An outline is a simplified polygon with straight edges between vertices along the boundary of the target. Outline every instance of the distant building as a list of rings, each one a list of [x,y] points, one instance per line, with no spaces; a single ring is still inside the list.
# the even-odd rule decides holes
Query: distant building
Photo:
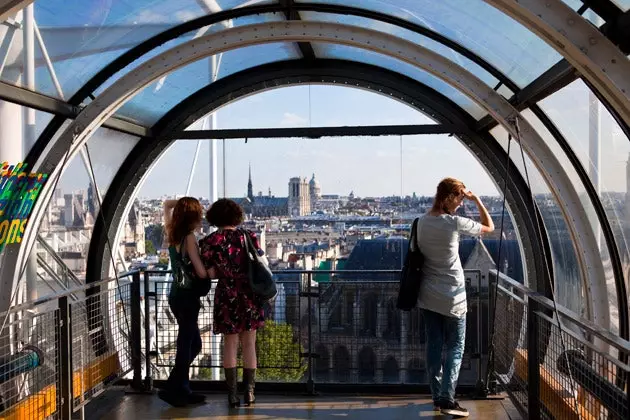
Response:
[[[321,189],[319,183],[315,178],[314,172],[311,179],[309,183],[309,189],[311,204],[311,211],[316,210],[318,202],[321,198]]]
[[[126,222],[124,227],[123,236],[120,244],[125,260],[129,260],[146,255],[145,238],[145,228],[137,202],[135,202],[131,208]]]
[[[249,173],[247,189],[247,197],[250,201],[252,204],[255,200],[253,190],[252,176],[251,173],[251,163],[249,166]]]
[[[288,205],[288,197],[261,196],[260,194],[255,200],[252,206],[251,213],[253,217],[263,217],[286,216],[289,214]]]
[[[289,186],[288,208],[290,216],[301,216],[311,214],[311,208],[310,187],[305,178],[294,177],[289,180]]]
[[[371,270],[365,273],[337,274],[335,278],[319,284],[318,309],[313,313],[316,339],[313,343],[318,356],[313,365],[315,379],[321,382],[354,382],[427,383],[427,375],[424,357],[426,340],[421,311],[416,309],[406,314],[396,308],[399,273],[375,273],[374,270],[400,270],[407,250],[407,240],[399,237],[389,239],[359,240],[345,263],[344,270]],[[460,248],[460,258],[465,265],[469,260],[473,268],[494,268],[493,253],[485,247],[486,243],[475,239],[462,241]],[[478,374],[476,365],[471,358],[476,340],[475,334],[467,334],[465,350],[460,377],[460,383],[475,384]],[[477,303],[471,299],[467,321],[469,330],[473,331],[477,321]],[[308,309],[302,306],[299,315],[287,312],[287,319],[300,315],[301,326],[308,325]],[[505,256],[511,265],[521,266],[520,253],[508,252]],[[483,283],[469,285],[487,290],[488,284],[483,282],[481,275],[472,278]],[[518,251],[518,242],[510,241],[509,248]],[[280,279],[290,280],[290,275],[279,274]],[[356,359],[350,359],[351,352],[359,352]],[[287,288],[287,302],[291,302],[291,292]],[[497,248],[496,241],[489,241],[492,248]],[[484,301],[481,312],[487,311],[487,305]]]

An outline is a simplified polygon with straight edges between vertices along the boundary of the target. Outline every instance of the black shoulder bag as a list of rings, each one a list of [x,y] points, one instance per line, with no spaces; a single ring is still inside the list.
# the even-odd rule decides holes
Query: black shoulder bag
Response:
[[[185,241],[186,237],[185,236],[180,245],[179,260],[179,269],[174,271],[174,279],[177,283],[178,287],[184,290],[188,290],[200,297],[206,296],[209,292],[211,288],[211,283],[210,279],[200,279],[196,274],[191,260],[186,254]]]
[[[273,299],[277,294],[277,290],[275,280],[271,271],[265,262],[259,255],[248,232],[244,230],[240,230],[244,237],[245,250],[247,255],[247,272],[250,285],[254,293],[263,300],[266,301]]]
[[[424,264],[424,257],[419,248],[417,233],[417,228],[420,218],[416,218],[412,224],[411,233],[408,244],[408,250],[401,273],[400,285],[397,303],[397,308],[404,311],[411,311],[416,306],[419,295],[419,291],[422,279],[422,268]]]

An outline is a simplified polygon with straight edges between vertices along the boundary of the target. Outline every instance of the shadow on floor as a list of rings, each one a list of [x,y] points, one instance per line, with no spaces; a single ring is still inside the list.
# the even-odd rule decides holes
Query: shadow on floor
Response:
[[[433,411],[433,405],[430,397],[424,395],[382,396],[361,396],[342,394],[311,397],[264,395],[257,395],[257,403],[252,407],[242,407],[231,410],[227,407],[225,395],[219,394],[207,394],[207,404],[182,408],[175,408],[162,401],[155,395],[125,394],[124,390],[112,390],[90,403],[86,409],[86,418],[93,419],[113,420],[133,418],[152,419],[194,419],[211,418],[219,420],[238,419],[256,420],[277,419],[341,419],[345,420],[408,419],[450,419],[454,417]],[[470,410],[470,419],[508,419],[515,418],[505,400],[484,401],[462,400],[460,404]]]

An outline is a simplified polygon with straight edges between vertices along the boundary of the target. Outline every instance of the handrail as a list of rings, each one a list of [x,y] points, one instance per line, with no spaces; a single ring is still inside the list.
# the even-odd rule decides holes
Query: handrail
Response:
[[[509,277],[503,273],[497,273],[497,269],[491,269],[490,274],[498,278],[502,281],[517,289],[530,299],[535,301],[545,308],[554,310],[556,309],[563,317],[567,318],[577,325],[594,334],[604,341],[614,346],[623,352],[630,353],[630,341],[625,340],[596,325],[591,321],[583,318],[579,315],[567,308],[554,302],[550,299],[543,295],[530,289],[526,286]]]
[[[68,297],[81,292],[93,289],[106,284],[114,280],[126,278],[134,274],[136,270],[120,274],[116,277],[112,277],[70,288],[60,292],[42,297],[30,302],[26,302],[12,307],[8,310],[0,313],[0,318],[3,317],[8,313],[15,313],[15,312],[28,310],[59,299],[63,297]]]
[[[38,242],[44,249],[55,261],[58,264],[64,269],[69,276],[69,278],[73,280],[76,285],[81,285],[82,283],[81,281],[66,264],[63,260],[51,246],[47,242],[39,233],[36,238]]]
[[[396,274],[401,272],[401,269],[374,270],[368,269],[370,270],[305,270],[294,269],[290,270],[272,270],[272,274],[336,274],[340,273],[355,274],[370,274],[374,273],[389,274]],[[139,270],[139,271],[151,274],[167,274],[172,273],[172,270]],[[478,271],[476,270],[464,270],[467,271]]]

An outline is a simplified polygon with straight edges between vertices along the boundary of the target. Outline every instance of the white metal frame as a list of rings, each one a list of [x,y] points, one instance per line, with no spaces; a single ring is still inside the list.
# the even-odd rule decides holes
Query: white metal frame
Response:
[[[95,130],[120,107],[142,89],[166,74],[199,59],[249,45],[274,42],[326,42],[347,45],[369,50],[401,60],[433,74],[460,90],[482,106],[513,135],[517,135],[512,122],[518,119],[525,148],[557,199],[569,227],[570,234],[578,251],[578,260],[582,277],[589,280],[585,286],[589,298],[586,302],[594,302],[591,315],[594,321],[606,329],[609,325],[609,308],[603,267],[592,229],[584,212],[578,195],[563,168],[543,140],[524,118],[503,98],[478,78],[440,55],[411,42],[388,34],[368,29],[333,23],[291,21],[280,23],[265,23],[238,27],[207,35],[180,45],[147,61],[118,80],[85,108],[34,166],[34,171],[51,173],[50,180],[41,193],[41,198],[33,212],[20,248],[5,255],[7,265],[21,268],[52,194],[53,182],[64,169],[60,167],[66,153],[75,154]]]
[[[35,0],[0,0],[0,22],[1,22],[14,15],[18,12],[23,9]]]
[[[483,0],[522,24],[554,48],[586,78],[616,111],[626,124],[630,127],[630,60],[592,24],[577,13],[561,0]]]

